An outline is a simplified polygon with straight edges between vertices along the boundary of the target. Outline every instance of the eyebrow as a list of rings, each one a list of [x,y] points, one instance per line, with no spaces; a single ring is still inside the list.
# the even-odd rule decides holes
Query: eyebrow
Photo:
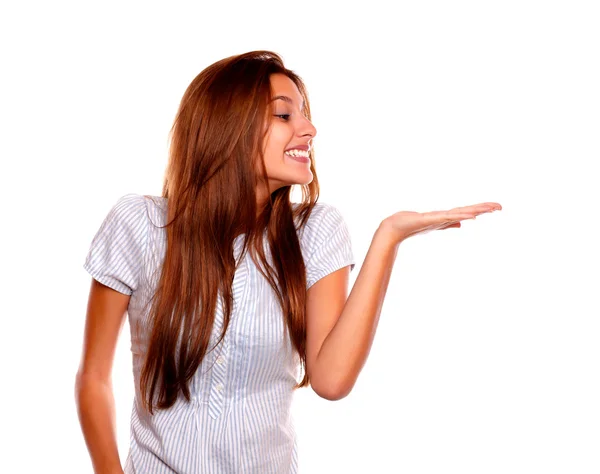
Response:
[[[271,101],[274,101],[279,99],[284,101],[288,103],[293,105],[293,101],[290,97],[283,95],[278,95],[271,98]],[[305,106],[305,104],[303,100],[301,110],[304,110]]]

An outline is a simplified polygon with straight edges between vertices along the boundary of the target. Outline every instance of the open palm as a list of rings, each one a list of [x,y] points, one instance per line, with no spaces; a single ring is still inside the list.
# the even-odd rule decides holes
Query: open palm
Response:
[[[435,230],[440,230],[461,227],[461,220],[475,219],[478,215],[503,209],[499,203],[491,202],[487,202],[479,204],[454,208],[450,210],[442,211],[434,211],[422,213],[410,211],[400,211],[388,217],[384,220],[385,224],[399,241],[418,234],[423,234]]]

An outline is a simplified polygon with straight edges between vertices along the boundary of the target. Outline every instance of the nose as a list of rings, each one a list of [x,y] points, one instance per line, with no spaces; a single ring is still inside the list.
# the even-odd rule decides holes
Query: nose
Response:
[[[312,124],[308,118],[304,117],[303,116],[303,121],[299,128],[299,135],[303,137],[307,135],[311,137],[311,139],[315,137],[317,133],[317,131],[313,124]]]

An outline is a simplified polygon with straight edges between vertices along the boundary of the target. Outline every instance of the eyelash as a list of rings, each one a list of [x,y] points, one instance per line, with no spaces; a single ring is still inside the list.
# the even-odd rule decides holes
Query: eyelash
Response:
[[[290,120],[289,119],[290,114],[282,114],[278,115],[274,115],[277,117],[281,118],[286,121]],[[284,117],[289,117],[287,118],[282,118]]]

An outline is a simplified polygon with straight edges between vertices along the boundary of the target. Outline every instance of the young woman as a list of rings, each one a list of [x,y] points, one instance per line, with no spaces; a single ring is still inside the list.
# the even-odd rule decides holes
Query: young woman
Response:
[[[431,230],[459,227],[461,221],[502,207],[494,202],[429,213],[400,212],[381,220],[356,281],[348,297],[349,275],[355,264],[348,227],[336,207],[317,202],[319,191],[312,142],[316,135],[305,86],[299,76],[285,67],[277,53],[256,51],[220,60],[197,75],[184,94],[172,129],[170,153],[161,196],[123,195],[113,206],[95,236],[83,267],[93,276],[88,304],[82,359],[76,382],[77,402],[82,429],[96,473],[298,473],[298,454],[290,407],[294,389],[310,385],[318,395],[329,400],[339,400],[349,394],[368,356],[399,243],[408,237]],[[117,449],[110,375],[117,338],[127,312],[130,324],[135,396],[131,419],[130,447],[123,471]],[[290,202],[292,185],[302,186],[302,203]],[[304,376],[298,383],[299,368]]]

